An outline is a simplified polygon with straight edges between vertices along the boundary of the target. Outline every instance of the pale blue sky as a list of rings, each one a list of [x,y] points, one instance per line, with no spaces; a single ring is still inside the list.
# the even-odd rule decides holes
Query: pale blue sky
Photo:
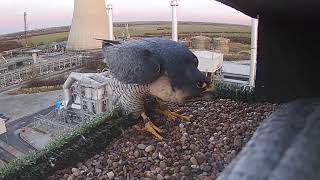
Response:
[[[19,31],[23,31],[23,13],[25,10],[28,14],[28,25],[29,29],[49,27],[66,25],[70,25],[72,20],[73,4],[73,0],[0,0],[0,34]],[[250,18],[238,11],[213,0],[178,0],[178,20],[183,21],[211,22],[215,22],[250,25]],[[170,0],[108,0],[107,2],[112,2],[114,7],[114,21],[118,22],[121,21],[167,21],[171,20],[171,13]]]

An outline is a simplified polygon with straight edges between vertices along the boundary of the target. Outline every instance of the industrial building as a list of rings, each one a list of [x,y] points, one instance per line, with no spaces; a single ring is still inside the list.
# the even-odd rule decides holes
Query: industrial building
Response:
[[[212,48],[212,42],[211,44],[212,39],[208,37],[204,36],[196,36],[191,38],[191,45],[192,49],[209,50]]]
[[[40,129],[50,135],[53,139],[60,136],[60,135],[68,132],[74,128],[79,126],[83,123],[89,122],[95,119],[99,115],[103,113],[113,111],[112,100],[112,92],[108,85],[110,77],[108,76],[109,72],[97,73],[78,73],[72,72],[68,78],[65,82],[63,86],[64,97],[58,98],[54,109],[46,115],[40,116],[35,117],[35,121],[33,123],[33,128]]]
[[[5,87],[10,85],[19,83],[23,81],[29,80],[36,76],[46,75],[51,73],[80,67],[84,65],[87,59],[91,59],[91,56],[84,56],[84,53],[78,54],[73,53],[69,52],[64,52],[65,47],[63,42],[55,43],[57,42],[46,45],[38,46],[39,49],[34,49],[28,48],[22,49],[16,49],[4,52],[0,62],[0,87]]]
[[[94,73],[71,73],[66,81],[63,86],[64,92],[64,109],[68,110],[72,110],[76,112],[80,111],[80,112],[93,115],[98,115],[104,112],[108,112],[112,109],[111,98],[112,98],[111,91],[108,87],[109,79],[110,79],[107,75],[108,71],[100,74]]]
[[[0,75],[16,69],[23,68],[21,67],[27,66],[33,64],[33,60],[31,56],[27,57],[21,56],[23,57],[17,57],[9,59],[0,63]]]
[[[230,44],[229,46],[230,40],[231,39],[223,38],[213,38],[212,40],[212,44],[213,46],[212,47],[214,51],[223,53],[224,54],[228,54],[229,52]]]
[[[189,41],[187,40],[180,41],[183,43],[187,46],[193,49],[206,50],[212,50],[216,52],[224,54],[228,54],[229,53],[230,45],[230,39],[219,37],[221,38],[208,38],[210,37],[199,35],[201,36],[196,36],[192,37]]]

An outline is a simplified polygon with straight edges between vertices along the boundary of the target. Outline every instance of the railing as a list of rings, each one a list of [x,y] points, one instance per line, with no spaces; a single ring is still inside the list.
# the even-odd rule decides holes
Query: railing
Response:
[[[0,74],[0,87],[4,87],[9,85],[16,84],[22,81],[28,80],[36,76],[41,75],[50,74],[50,73],[68,69],[81,66],[84,64],[85,59],[81,58],[78,56],[72,56],[74,57],[69,57],[58,60],[53,60],[55,61],[37,63],[30,66],[25,67],[15,70]]]
[[[60,109],[55,109],[45,115],[39,115],[34,118],[33,128],[43,128],[42,130],[53,135],[55,136],[53,137],[58,137],[73,130],[74,129],[80,126],[81,124],[90,122],[96,118],[96,116],[91,114],[85,113],[85,112],[81,110],[77,111]]]

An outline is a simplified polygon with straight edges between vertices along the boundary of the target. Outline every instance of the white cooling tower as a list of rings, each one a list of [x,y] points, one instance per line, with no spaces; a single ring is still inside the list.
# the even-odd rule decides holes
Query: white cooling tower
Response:
[[[71,27],[68,39],[67,48],[69,50],[86,50],[97,49],[101,48],[101,41],[95,39],[107,39],[108,31],[108,22],[106,10],[105,1],[103,0],[74,0],[74,7],[73,18]]]

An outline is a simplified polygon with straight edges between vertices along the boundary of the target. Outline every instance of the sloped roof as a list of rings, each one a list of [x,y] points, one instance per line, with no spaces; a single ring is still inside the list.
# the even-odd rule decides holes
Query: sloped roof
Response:
[[[242,12],[247,15],[255,18],[258,14],[262,15],[271,16],[303,16],[308,15],[319,14],[320,5],[320,1],[314,0],[216,0],[224,4],[234,8]]]

